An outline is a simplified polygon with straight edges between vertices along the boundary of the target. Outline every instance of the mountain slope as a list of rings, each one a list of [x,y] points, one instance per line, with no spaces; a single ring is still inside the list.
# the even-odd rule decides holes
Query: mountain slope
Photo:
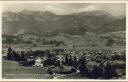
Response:
[[[71,35],[82,35],[86,32],[101,33],[107,32],[124,31],[125,29],[125,22],[126,18],[125,17],[117,18],[104,11],[98,10],[99,11],[84,12],[67,15],[57,15],[48,11],[44,12],[38,11],[34,11],[24,10],[20,12],[13,12],[9,11],[7,12],[3,12],[2,18],[2,22],[3,28],[2,30],[3,34],[14,34],[31,33],[35,33],[45,35],[55,35],[59,33],[63,33]]]

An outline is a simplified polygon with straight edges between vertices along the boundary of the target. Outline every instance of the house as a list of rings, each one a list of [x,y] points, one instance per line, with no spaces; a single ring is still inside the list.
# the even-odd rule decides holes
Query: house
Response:
[[[43,67],[43,58],[39,58],[39,56],[35,61],[35,66],[38,66]]]

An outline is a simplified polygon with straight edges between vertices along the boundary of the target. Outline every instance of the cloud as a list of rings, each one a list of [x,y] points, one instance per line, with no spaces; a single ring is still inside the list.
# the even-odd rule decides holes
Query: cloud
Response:
[[[52,5],[48,5],[44,7],[45,12],[46,11],[50,11],[56,13],[60,13],[65,10],[62,10],[62,8]]]
[[[101,10],[101,8],[97,6],[91,5],[87,6],[87,7],[82,10],[84,11],[90,11]]]

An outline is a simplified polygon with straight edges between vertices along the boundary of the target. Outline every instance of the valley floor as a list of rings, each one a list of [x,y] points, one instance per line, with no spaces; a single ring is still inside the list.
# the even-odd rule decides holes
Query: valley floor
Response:
[[[47,67],[29,67],[19,66],[19,64],[17,62],[13,61],[3,60],[2,63],[2,78],[5,79],[53,79],[53,76],[49,75],[45,72],[47,72]],[[54,79],[90,79],[86,77],[80,77],[82,76],[78,73],[74,73],[76,74],[61,75],[63,74],[56,74],[54,75]],[[122,77],[115,77],[112,79],[122,79],[122,80],[126,78],[125,76],[120,76]],[[103,78],[98,78],[101,79]]]
[[[17,62],[13,61],[3,60],[2,62],[3,66],[2,64],[2,70],[3,68],[2,73],[4,75],[2,75],[4,79],[35,79],[33,78],[38,79],[42,79],[49,78],[48,74],[47,76],[46,73],[46,69],[48,68],[44,67],[43,68],[41,67],[29,67],[19,66]]]

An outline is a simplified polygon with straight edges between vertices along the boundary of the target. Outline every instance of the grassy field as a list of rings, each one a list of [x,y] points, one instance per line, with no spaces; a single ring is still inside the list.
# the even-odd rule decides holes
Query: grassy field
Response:
[[[47,68],[45,67],[41,68],[43,67],[29,67],[19,66],[17,62],[13,61],[3,60],[2,63],[3,64],[2,67],[2,75],[3,79],[44,79],[49,78],[49,75],[46,74],[47,70],[46,72]]]

